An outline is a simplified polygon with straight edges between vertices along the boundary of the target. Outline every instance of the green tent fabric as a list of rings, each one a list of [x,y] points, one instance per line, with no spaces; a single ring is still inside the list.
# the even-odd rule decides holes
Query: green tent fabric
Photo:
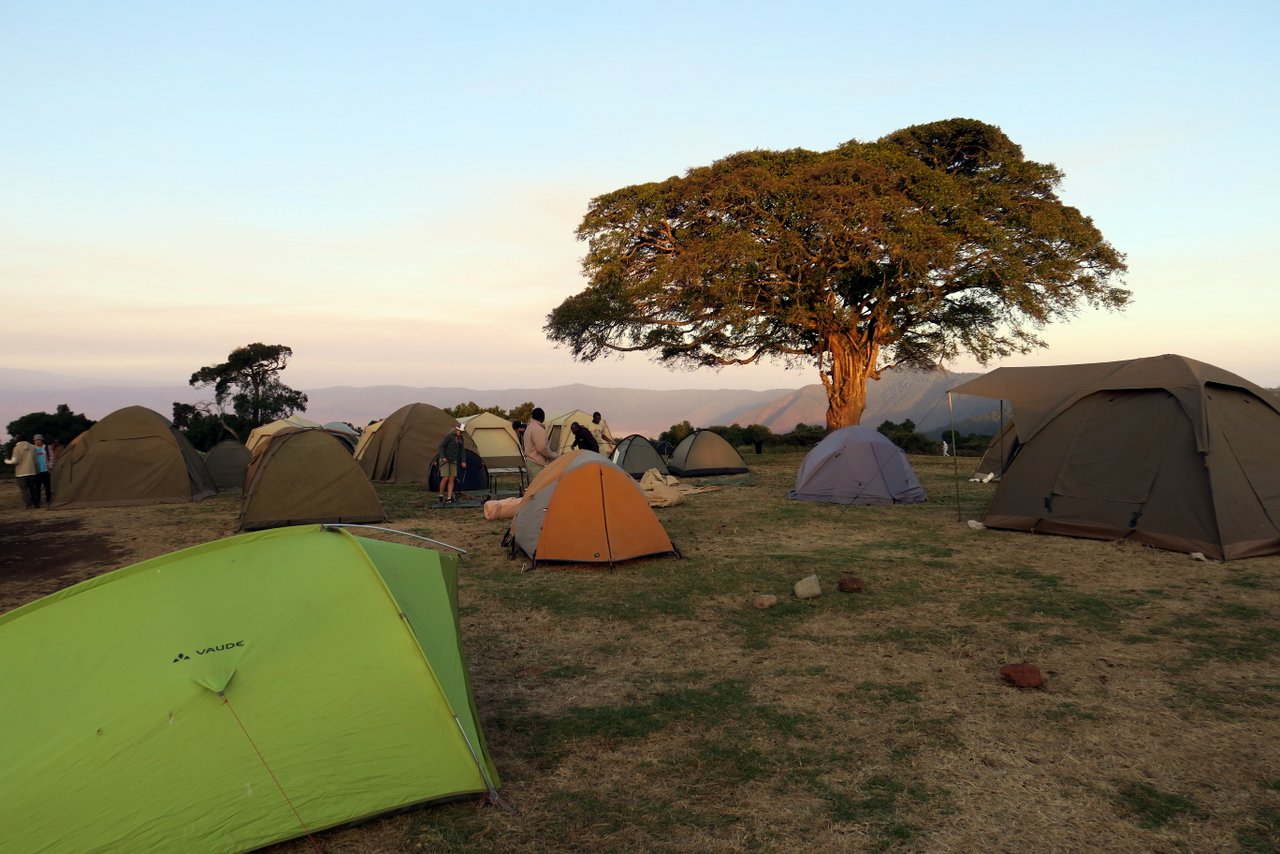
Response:
[[[347,530],[308,526],[245,534],[162,556],[84,582],[0,616],[0,828],[0,852],[232,852],[245,851],[410,805],[475,794],[495,795],[498,779],[482,738],[458,635],[456,558],[439,552],[351,535]]]

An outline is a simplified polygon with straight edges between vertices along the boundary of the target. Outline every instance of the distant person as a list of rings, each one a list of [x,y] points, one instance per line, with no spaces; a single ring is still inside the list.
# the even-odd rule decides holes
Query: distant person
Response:
[[[10,457],[5,459],[5,463],[14,466],[14,475],[23,499],[24,507],[28,509],[40,506],[35,488],[35,478],[37,471],[34,446],[19,436],[12,450]]]
[[[942,456],[946,457],[950,456],[948,443],[944,438],[941,443]]]
[[[35,434],[33,438],[35,459],[37,471],[32,489],[36,507],[40,506],[42,491],[44,496],[44,502],[46,507],[50,506],[52,501],[51,480],[53,461],[52,449],[46,445],[42,434]]]
[[[575,421],[571,423],[570,430],[574,437],[571,448],[591,451],[596,453],[600,453],[600,447],[593,433],[587,428]]]
[[[612,452],[613,448],[616,446],[616,442],[609,429],[602,419],[602,415],[598,410],[592,413],[592,422],[589,426],[590,431],[596,440],[597,444],[600,448],[607,448],[608,452]]]
[[[551,449],[548,444],[546,430],[544,426],[545,412],[541,407],[536,407],[531,411],[530,422],[526,425],[523,437],[523,448],[526,461],[526,467],[531,478],[545,466],[558,457],[558,453]]]
[[[440,477],[439,496],[441,503],[450,504],[454,502],[454,490],[460,470],[466,469],[464,429],[461,424],[455,424],[453,428],[441,441],[438,447],[438,469]]]
[[[517,419],[511,422],[511,427],[515,434],[523,455],[523,443],[526,426],[521,420]]]

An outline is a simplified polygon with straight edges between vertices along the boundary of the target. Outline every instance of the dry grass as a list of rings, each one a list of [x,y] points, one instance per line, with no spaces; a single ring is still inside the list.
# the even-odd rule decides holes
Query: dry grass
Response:
[[[925,506],[841,509],[786,501],[800,453],[749,457],[752,482],[692,497],[687,504],[658,512],[686,559],[654,559],[607,569],[572,567],[525,572],[499,548],[505,524],[485,522],[479,510],[435,510],[419,488],[379,487],[396,526],[467,548],[461,589],[463,632],[481,716],[512,812],[470,803],[440,805],[320,835],[326,852],[459,851],[1231,851],[1280,851],[1280,722],[1280,556],[1219,564],[1137,546],[971,529],[993,487],[961,482],[958,496],[949,459],[912,458],[932,497]],[[0,529],[6,530],[0,609],[9,609],[90,575],[233,532],[239,498],[225,495],[200,504],[89,511],[23,511],[12,488],[0,489]],[[1001,684],[999,666],[1026,659],[1050,676],[1043,691],[1019,691]],[[806,603],[789,596],[792,583],[817,572],[825,595]],[[866,594],[840,594],[834,586],[847,573],[864,578]],[[775,609],[756,610],[750,600],[764,591],[781,597]],[[293,842],[280,851],[310,851],[310,843]]]

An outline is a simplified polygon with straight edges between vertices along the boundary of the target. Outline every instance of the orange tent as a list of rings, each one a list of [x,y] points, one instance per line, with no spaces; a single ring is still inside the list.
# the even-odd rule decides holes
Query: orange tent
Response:
[[[638,484],[626,471],[599,454],[579,449],[557,458],[534,478],[504,540],[514,553],[518,548],[530,556],[535,566],[542,561],[610,563],[659,554],[678,554]]]

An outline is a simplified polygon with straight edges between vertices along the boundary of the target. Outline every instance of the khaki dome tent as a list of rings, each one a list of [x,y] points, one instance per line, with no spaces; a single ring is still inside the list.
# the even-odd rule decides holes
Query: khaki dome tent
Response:
[[[1280,552],[1280,403],[1262,388],[1228,371],[1180,356],[1168,355],[1126,361],[1045,367],[1000,368],[950,391],[1011,401],[1019,447],[1005,471],[982,521],[989,527],[1115,540],[1121,539],[1226,560]]]
[[[368,478],[378,482],[409,483],[426,483],[440,442],[453,428],[457,422],[455,418],[437,407],[424,403],[413,403],[401,407],[390,416],[365,430],[354,455]],[[474,441],[467,438],[464,445],[474,450]]]
[[[295,837],[416,805],[463,796],[496,796],[498,778],[484,742],[459,635],[456,556],[308,525],[240,535],[176,552],[98,576],[0,616],[0,658],[4,663],[5,702],[0,702],[0,849],[15,852],[226,852],[255,850]]]
[[[649,439],[638,434],[633,434],[621,440],[617,445],[612,455],[612,461],[638,480],[650,469],[656,469],[663,475],[669,474],[667,464],[654,445]]]
[[[294,430],[318,428],[323,425],[299,415],[291,415],[286,418],[274,421],[251,430],[245,444],[251,453],[256,450],[259,444],[266,441],[278,433]]]
[[[458,419],[475,444],[475,449],[488,468],[510,468],[517,469],[524,466],[524,459],[519,438],[508,420],[489,412],[484,412]]]
[[[543,561],[610,563],[659,554],[678,554],[636,481],[606,458],[591,451],[574,450],[556,459],[534,477],[504,539],[514,553],[519,548],[532,559],[534,566]]]
[[[736,449],[720,435],[711,430],[701,429],[686,437],[677,445],[667,463],[670,473],[680,477],[696,477],[748,473],[749,469]]]
[[[353,458],[340,437],[325,429],[304,429],[277,433],[265,443],[260,443],[248,468],[237,531],[246,531],[317,522],[371,523],[385,521],[386,515],[374,488]]]
[[[245,445],[234,439],[226,439],[214,446],[205,457],[204,461],[215,485],[219,491],[244,488],[245,474],[252,455]]]
[[[147,407],[130,406],[111,413],[75,438],[59,456],[53,471],[53,508],[69,508],[177,503],[204,499],[217,491],[204,462],[188,441],[167,419]]]
[[[918,503],[926,500],[926,495],[903,451],[884,435],[872,428],[855,425],[833,431],[821,441],[805,456],[797,475],[795,488],[788,493],[789,499],[858,505],[879,505],[901,503]]]

